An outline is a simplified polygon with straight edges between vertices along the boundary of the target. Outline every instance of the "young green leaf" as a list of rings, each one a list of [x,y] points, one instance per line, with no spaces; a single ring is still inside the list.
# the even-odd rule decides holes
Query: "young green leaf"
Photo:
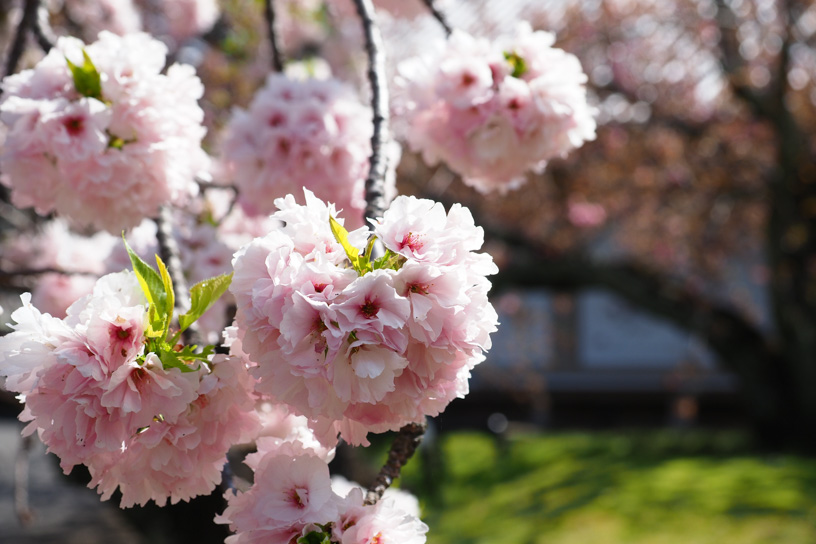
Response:
[[[511,66],[512,70],[511,76],[515,78],[519,78],[527,72],[527,66],[525,61],[523,57],[514,52],[505,52],[504,55],[505,58]]]
[[[80,67],[74,64],[66,57],[66,61],[71,72],[76,90],[80,95],[91,98],[102,100],[101,83],[101,79],[100,74],[85,50],[83,48],[83,63]]]
[[[173,286],[169,273],[165,264],[160,257],[156,255],[156,260],[166,296],[165,304],[166,306],[166,327],[169,328],[170,323],[172,320],[175,302],[175,298]]]
[[[165,288],[161,275],[134,252],[127,242],[123,233],[122,237],[136,276],[150,306],[156,310],[150,312],[150,318],[149,322],[155,331],[164,333],[169,325],[167,306],[168,293]]]
[[[219,276],[202,281],[196,284],[190,289],[191,299],[191,307],[189,311],[184,314],[179,316],[179,321],[180,331],[184,331],[194,322],[209,309],[212,305],[228,288],[232,279],[233,273],[228,274],[230,275],[223,274]]]
[[[399,270],[406,261],[405,257],[386,248],[386,253],[371,263],[372,270],[384,269]]]
[[[363,275],[367,272],[371,271],[371,267],[367,258],[359,256],[359,250],[348,241],[348,231],[338,222],[334,218],[330,216],[330,224],[331,230],[336,240],[343,248],[353,268],[357,271],[359,275]]]
[[[325,532],[313,531],[297,539],[297,544],[332,544],[329,535]]]
[[[158,353],[159,359],[161,360],[163,368],[167,369],[170,368],[177,368],[183,372],[193,372],[198,370],[200,366],[188,364],[192,362],[184,359],[176,352],[171,349],[163,350]]]

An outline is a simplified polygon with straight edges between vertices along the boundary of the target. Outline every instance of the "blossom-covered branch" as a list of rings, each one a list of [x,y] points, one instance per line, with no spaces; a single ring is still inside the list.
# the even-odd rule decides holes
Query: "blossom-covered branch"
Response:
[[[276,72],[282,72],[284,67],[284,61],[277,38],[275,30],[275,11],[273,1],[275,0],[265,0],[264,5],[264,12],[268,34],[269,41],[271,49],[273,70]]]
[[[371,101],[373,113],[372,155],[370,161],[370,168],[365,187],[365,198],[367,203],[365,217],[373,219],[381,216],[386,207],[385,186],[385,178],[387,170],[386,146],[389,136],[388,90],[386,80],[384,47],[380,32],[374,21],[374,8],[371,0],[353,0],[363,24],[366,51],[368,58],[368,69],[367,74],[371,88]]]

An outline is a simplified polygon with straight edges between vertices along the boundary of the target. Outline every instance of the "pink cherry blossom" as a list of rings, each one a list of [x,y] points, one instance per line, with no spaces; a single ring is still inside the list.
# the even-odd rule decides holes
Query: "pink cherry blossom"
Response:
[[[586,77],[576,57],[552,46],[555,38],[552,34],[540,31],[534,32],[527,23],[520,25],[515,35],[502,38],[493,43],[455,31],[448,41],[438,44],[436,55],[406,60],[399,67],[403,92],[395,110],[406,117],[403,127],[404,135],[413,150],[420,152],[430,165],[443,160],[470,185],[484,193],[496,190],[504,192],[522,185],[526,171],[542,171],[549,159],[563,156],[595,137],[595,122],[586,100]]]
[[[13,332],[0,339],[0,375],[5,376],[7,389],[19,393],[26,406],[20,418],[28,423],[24,433],[37,432],[49,451],[57,455],[66,474],[77,464],[86,464],[92,476],[91,487],[96,487],[105,500],[118,488],[122,492],[122,507],[154,500],[159,506],[210,492],[220,480],[227,450],[231,445],[253,439],[260,429],[252,388],[254,383],[242,359],[219,354],[183,369],[166,365],[155,352],[146,352],[147,305],[134,273],[127,271],[104,276],[95,284],[92,292],[68,307],[66,319],[56,319],[31,307],[29,295],[23,295],[23,307],[13,313]]]
[[[342,198],[335,202],[354,226],[361,226],[364,207],[364,179],[367,174],[371,132],[371,113],[347,84],[334,79],[297,81],[278,74],[272,74],[267,79],[265,87],[257,93],[247,111],[236,110],[227,128],[222,148],[227,171],[239,189],[239,202],[246,212],[252,215],[264,215],[274,211],[274,199],[308,188],[321,198]]]
[[[0,157],[0,182],[11,188],[12,202],[19,207],[33,206],[39,214],[55,211],[77,225],[101,228],[116,234],[139,223],[143,218],[155,216],[160,206],[167,203],[184,204],[197,190],[195,175],[206,168],[208,160],[200,146],[205,130],[202,125],[203,113],[197,102],[204,89],[190,66],[173,65],[163,73],[167,48],[145,34],[133,34],[122,37],[102,31],[97,41],[87,46],[73,38],[60,38],[50,53],[32,69],[4,78],[2,85],[4,91],[0,104],[0,119],[8,128]],[[83,52],[88,55],[100,77],[101,96],[81,96],[75,85],[66,59],[80,67],[83,63]],[[40,180],[36,185],[28,182],[34,174]]]
[[[490,256],[474,253],[481,247],[483,235],[466,209],[455,205],[448,213],[436,202],[399,196],[382,218],[374,222],[374,231],[389,252],[391,265],[367,271],[355,270],[332,233],[329,218],[334,216],[333,209],[305,190],[306,206],[296,204],[291,196],[276,201],[281,210],[271,216],[282,224],[262,238],[257,238],[236,253],[232,289],[237,304],[236,335],[257,379],[257,393],[290,405],[294,413],[305,416],[311,429],[321,435],[331,429],[353,444],[366,443],[366,433],[395,430],[409,422],[421,421],[428,414],[438,414],[452,399],[465,394],[470,370],[484,358],[483,352],[490,348],[490,333],[496,329],[497,316],[486,296],[490,285],[485,276],[497,272]],[[365,230],[348,232],[351,253],[362,253],[367,243]]]
[[[373,506],[363,505],[363,490],[352,483],[330,478],[327,463],[295,442],[286,442],[279,444],[259,445],[259,451],[247,460],[255,472],[254,483],[246,492],[226,493],[227,507],[222,516],[216,516],[216,523],[228,524],[235,533],[225,541],[229,544],[288,544],[312,532],[321,533],[333,543],[370,544],[380,542],[406,542],[412,544],[424,544],[427,526],[418,519],[418,502],[403,492],[387,492],[382,501]]]
[[[220,15],[220,10],[216,0],[177,0],[157,2],[150,0],[134,0],[142,9],[145,30],[165,42],[172,49],[177,49],[187,40],[205,33],[212,28]]]
[[[133,0],[104,0],[100,1],[82,0],[65,0],[65,9],[72,21],[78,23],[88,36],[94,38],[101,31],[109,31],[119,35],[141,31],[141,17],[134,4]]]

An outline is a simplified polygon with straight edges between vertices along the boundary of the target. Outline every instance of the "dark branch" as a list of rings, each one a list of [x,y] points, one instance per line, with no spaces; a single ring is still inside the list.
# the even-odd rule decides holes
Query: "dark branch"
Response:
[[[386,152],[389,128],[388,91],[386,80],[384,48],[380,32],[374,21],[374,8],[371,0],[354,0],[357,10],[362,22],[365,39],[365,46],[368,59],[368,77],[371,88],[373,117],[372,152],[369,172],[365,185],[365,198],[367,203],[364,218],[372,218],[381,217],[387,206],[385,194],[385,179],[388,166]]]
[[[452,28],[448,22],[446,17],[435,5],[434,0],[423,0],[423,1],[433,16],[440,24],[443,28],[447,36],[450,36],[452,33]]]
[[[774,109],[767,99],[742,80],[741,72],[745,67],[745,61],[739,51],[739,41],[737,35],[737,17],[725,0],[717,0],[716,4],[718,9],[716,19],[720,36],[720,47],[721,51],[720,62],[734,95],[746,103],[757,116],[768,118],[774,117]]]
[[[48,10],[44,7],[40,6],[37,17],[32,28],[32,31],[41,49],[46,53],[48,53],[55,43],[56,39],[50,26]]]
[[[26,0],[23,9],[23,15],[16,29],[9,52],[4,69],[4,75],[7,76],[16,72],[18,67],[19,62],[25,49],[27,34],[37,23],[38,12],[40,0]]]
[[[186,280],[184,276],[183,271],[179,247],[173,235],[172,224],[173,226],[172,211],[169,206],[163,206],[160,210],[159,216],[155,220],[157,227],[157,239],[159,246],[159,252],[161,259],[165,262],[171,279],[173,283],[176,305],[178,309],[186,311],[187,309],[182,306],[188,300],[189,296]]]
[[[420,444],[426,429],[427,423],[410,423],[403,427],[395,438],[388,453],[388,459],[380,471],[375,481],[369,489],[366,495],[365,504],[372,505],[379,501],[388,487],[392,484],[395,479],[399,478],[401,469],[413,455]]]
[[[579,255],[566,255],[550,252],[517,235],[485,227],[486,235],[511,247],[512,261],[500,267],[499,274],[493,278],[494,293],[510,288],[544,288],[568,291],[591,288],[600,288],[609,290],[640,309],[667,320],[688,331],[695,333],[710,346],[727,368],[742,378],[747,386],[764,387],[765,382],[756,379],[767,374],[769,363],[775,355],[774,347],[757,327],[730,307],[716,302],[680,282],[672,282],[656,272],[634,263],[601,262]]]
[[[8,278],[16,278],[28,276],[34,276],[52,273],[67,275],[81,275],[96,276],[98,275],[87,271],[74,271],[51,267],[44,267],[42,268],[21,269],[6,271],[0,270],[0,280]]]
[[[281,51],[277,39],[275,28],[275,12],[273,4],[274,0],[265,0],[264,5],[264,10],[266,21],[269,41],[272,54],[272,67],[275,72],[282,72],[284,67],[284,63]]]
[[[172,211],[169,206],[162,206],[159,215],[155,220],[157,227],[157,238],[160,256],[165,263],[173,285],[176,310],[180,313],[186,312],[189,308],[189,292],[182,265],[179,246],[173,234],[173,224]],[[196,322],[183,332],[185,343],[199,345],[203,344]]]

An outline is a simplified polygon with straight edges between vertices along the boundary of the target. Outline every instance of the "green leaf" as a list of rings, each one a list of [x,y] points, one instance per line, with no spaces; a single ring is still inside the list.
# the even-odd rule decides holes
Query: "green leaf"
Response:
[[[325,532],[313,531],[297,539],[297,544],[332,544],[329,535]]]
[[[334,218],[330,216],[330,226],[333,234],[338,243],[340,243],[353,267],[361,276],[367,272],[371,271],[371,264],[365,256],[361,257],[359,254],[359,249],[352,245],[348,239],[348,231],[341,225]]]
[[[122,237],[136,276],[150,306],[149,313],[149,320],[154,332],[158,332],[163,335],[169,326],[168,311],[167,307],[168,295],[161,275],[134,252],[127,242],[123,232]],[[157,261],[161,260],[157,256]]]
[[[386,248],[386,253],[382,256],[371,263],[372,270],[384,269],[399,270],[406,261],[405,257]]]
[[[192,361],[188,361],[179,356],[180,354],[170,349],[163,350],[157,354],[162,363],[163,369],[174,368],[178,368],[184,373],[197,371],[199,369],[198,365],[194,366],[188,363]]]
[[[172,319],[175,302],[175,298],[173,286],[169,273],[165,264],[157,254],[155,257],[166,296],[165,303],[167,327],[168,329]]]
[[[101,83],[101,79],[100,74],[96,68],[85,50],[83,48],[83,64],[80,66],[74,65],[66,56],[66,61],[71,72],[76,90],[80,95],[91,98],[102,100]]]
[[[519,78],[527,72],[527,68],[526,63],[523,57],[514,52],[505,52],[504,56],[513,69],[511,75],[512,77]]]
[[[207,345],[200,353],[196,353],[195,350],[198,346],[195,345],[191,346],[184,346],[181,350],[177,352],[179,358],[190,361],[197,360],[207,363],[209,363],[209,357],[215,353],[215,346],[211,345]]]
[[[227,290],[233,276],[233,272],[228,275],[224,274],[219,276],[202,281],[196,284],[190,289],[191,297],[191,309],[183,315],[179,315],[179,320],[180,332],[185,330],[211,307],[214,302]]]

